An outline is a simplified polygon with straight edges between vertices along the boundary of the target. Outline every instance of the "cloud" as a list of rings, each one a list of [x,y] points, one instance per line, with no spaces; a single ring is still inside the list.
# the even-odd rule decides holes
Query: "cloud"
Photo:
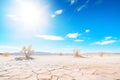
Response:
[[[56,16],[58,14],[62,14],[63,10],[61,9],[56,11],[55,12]]]
[[[12,46],[1,45],[0,48],[1,50],[1,48],[5,48],[16,49],[20,49],[18,47]]]
[[[82,9],[86,7],[86,5],[84,5],[80,6],[77,10],[78,12],[82,10]]]
[[[6,16],[15,21],[19,19],[18,18],[17,15],[9,14]]]
[[[52,19],[53,18],[57,16],[54,14],[51,15]]]
[[[57,17],[55,16],[59,15],[63,13],[63,11],[64,10],[60,9],[56,11],[55,10],[54,14],[51,15],[52,18]]]
[[[88,29],[85,30],[86,34],[87,33],[91,31]]]
[[[68,33],[67,36],[69,38],[76,38],[81,34],[75,33]]]
[[[103,39],[105,40],[98,41],[93,44],[101,45],[105,45],[115,43],[117,40],[112,39],[112,36],[107,36]]]
[[[108,40],[112,38],[112,36],[107,36],[106,35],[105,40]]]
[[[36,37],[41,38],[47,40],[64,40],[64,38],[59,36],[51,35],[36,35]]]
[[[106,41],[101,41],[95,42],[95,44],[100,45],[104,45],[111,44],[116,42],[116,40],[104,40]]]
[[[81,40],[78,39],[73,41],[77,42],[84,42],[84,40],[82,40]]]
[[[80,12],[83,8],[87,7],[90,0],[87,0],[82,6],[78,7],[77,11]]]
[[[15,52],[20,50],[20,48],[13,46],[4,45],[0,45],[0,52],[4,52],[7,51],[11,52]]]
[[[76,2],[78,1],[76,0],[70,0],[70,4],[72,5]]]

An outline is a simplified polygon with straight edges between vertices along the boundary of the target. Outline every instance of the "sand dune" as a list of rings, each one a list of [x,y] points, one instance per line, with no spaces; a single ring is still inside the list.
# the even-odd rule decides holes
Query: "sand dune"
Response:
[[[120,55],[106,56],[101,57],[95,56],[88,56],[85,58],[76,58],[72,56],[68,55],[70,56],[49,55],[40,55],[42,56],[36,55],[37,56],[33,55],[34,59],[32,60],[27,60],[17,61],[16,62],[15,57],[20,57],[18,56],[12,56],[6,57],[0,56],[0,80],[120,80]]]

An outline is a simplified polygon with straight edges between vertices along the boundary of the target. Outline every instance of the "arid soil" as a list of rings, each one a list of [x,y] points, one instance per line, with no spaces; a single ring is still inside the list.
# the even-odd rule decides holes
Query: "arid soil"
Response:
[[[17,56],[7,56],[9,57],[0,56],[0,80],[120,80],[120,55],[113,55],[100,57],[95,55],[96,56],[87,55],[86,57],[82,58],[78,58],[68,55],[70,56],[62,55],[63,56],[55,55],[37,55],[32,57],[35,59],[31,60],[15,60],[16,57],[19,57],[19,55]]]

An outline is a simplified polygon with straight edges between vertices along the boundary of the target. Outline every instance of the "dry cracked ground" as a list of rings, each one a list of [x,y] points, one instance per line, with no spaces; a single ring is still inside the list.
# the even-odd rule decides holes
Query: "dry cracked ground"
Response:
[[[0,80],[120,80],[120,56],[103,56],[105,57],[88,56],[85,58],[76,58],[72,56],[58,56],[54,55],[50,56],[46,55],[44,56],[33,56],[34,58],[34,60],[26,60],[16,61],[15,58],[17,56],[12,56],[6,57],[0,56]]]

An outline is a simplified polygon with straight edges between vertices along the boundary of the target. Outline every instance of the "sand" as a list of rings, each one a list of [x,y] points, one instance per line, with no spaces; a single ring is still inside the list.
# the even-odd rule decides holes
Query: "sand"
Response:
[[[104,57],[94,56],[90,56],[92,55],[87,56],[84,58],[77,58],[70,55],[68,56],[65,55],[61,56],[57,55],[44,55],[38,56],[40,55],[34,55],[33,58],[35,59],[31,60],[15,60],[16,57],[19,57],[19,55],[17,56],[10,56],[8,57],[0,56],[0,80],[120,80],[120,55],[102,56]]]

